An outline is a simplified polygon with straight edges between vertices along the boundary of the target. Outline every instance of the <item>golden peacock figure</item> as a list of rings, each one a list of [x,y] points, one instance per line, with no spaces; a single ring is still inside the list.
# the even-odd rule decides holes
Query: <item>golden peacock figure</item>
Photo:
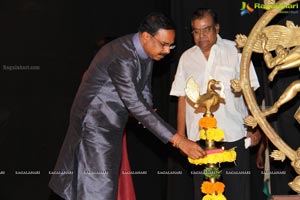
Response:
[[[224,88],[223,84],[219,81],[212,79],[209,80],[207,86],[207,92],[201,95],[200,93],[200,89],[198,85],[192,77],[190,77],[187,81],[186,90],[185,88],[186,95],[190,101],[194,104],[193,107],[197,108],[202,107],[206,108],[204,113],[207,115],[211,115],[212,114],[211,109],[214,105],[215,106],[219,105],[219,103],[224,102],[225,97],[224,92]],[[217,90],[221,90],[219,92],[215,91]]]

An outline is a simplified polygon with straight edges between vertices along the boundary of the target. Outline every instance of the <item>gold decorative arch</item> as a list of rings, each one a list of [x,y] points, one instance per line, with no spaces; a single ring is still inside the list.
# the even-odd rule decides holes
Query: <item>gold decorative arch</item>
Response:
[[[236,35],[236,41],[239,47],[243,47],[241,63],[240,68],[241,70],[239,83],[252,116],[249,118],[256,123],[253,126],[257,123],[268,138],[278,149],[271,154],[272,157],[278,160],[284,160],[286,156],[291,160],[291,164],[297,173],[299,175],[294,180],[289,183],[290,188],[294,190],[295,192],[300,193],[300,147],[296,150],[292,149],[289,145],[285,143],[268,122],[266,118],[266,113],[260,109],[256,101],[255,96],[251,88],[249,73],[249,69],[252,52],[262,53],[261,43],[262,43],[261,37],[262,33],[265,33],[269,39],[269,44],[265,47],[270,51],[275,50],[279,43],[285,48],[296,47],[300,48],[300,28],[287,21],[287,26],[274,25],[272,26],[267,26],[270,21],[284,8],[271,8],[265,12],[263,16],[259,19],[252,29],[248,37],[241,35]],[[284,4],[289,5],[300,0],[281,0],[275,3],[278,4]],[[276,68],[276,66],[272,66],[269,68]]]

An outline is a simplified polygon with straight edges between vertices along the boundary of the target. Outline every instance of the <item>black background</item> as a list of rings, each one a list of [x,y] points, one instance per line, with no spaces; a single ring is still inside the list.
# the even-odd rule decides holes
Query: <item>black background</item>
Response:
[[[42,200],[49,198],[50,192],[47,186],[50,177],[49,173],[53,168],[68,125],[69,110],[83,73],[87,68],[96,51],[95,42],[104,37],[116,37],[129,33],[136,32],[140,19],[151,11],[164,11],[172,17],[177,25],[176,50],[163,61],[155,64],[153,83],[154,102],[159,114],[172,124],[176,126],[176,98],[170,97],[169,92],[180,54],[192,45],[190,30],[190,16],[197,7],[212,7],[219,12],[221,28],[220,35],[225,38],[234,40],[236,34],[242,33],[247,35],[263,12],[259,10],[244,16],[240,16],[241,1],[235,0],[163,0],[141,1],[136,0],[118,1],[114,0],[108,1],[88,1],[54,0],[50,1],[24,0],[1,0],[0,5],[0,126],[0,194],[0,200],[17,200],[21,199]],[[191,181],[190,176],[185,174],[190,167],[180,154],[168,145],[164,145],[147,131],[133,122],[128,128],[128,148],[131,164],[133,170],[148,170],[148,175],[140,176],[133,176],[136,191],[137,199],[188,199],[191,191]],[[299,96],[291,103],[291,108],[287,106],[281,110],[282,114],[273,121],[281,121],[283,125],[276,125],[283,137],[294,149],[299,145],[299,125],[291,119],[295,110],[299,104]],[[277,162],[273,165],[288,171],[289,175],[279,181],[274,178],[274,194],[287,194],[291,192],[286,183],[294,178],[294,173],[288,162],[283,164]],[[297,70],[287,75],[284,81],[271,85],[272,93],[260,92],[259,96],[265,94],[272,100],[277,99],[288,83],[299,78]],[[184,170],[184,175],[178,177],[157,175],[157,170],[166,170],[174,167],[174,161],[177,168]],[[254,59],[263,89],[267,84],[264,80],[264,68],[260,57]],[[291,19],[298,25],[300,14],[286,15],[281,14],[273,22],[284,24],[286,19]],[[8,66],[36,67],[36,70],[9,70]],[[17,175],[15,171],[39,171],[38,175]],[[261,177],[257,175],[254,179],[260,181]],[[246,1],[252,5],[255,1]],[[257,185],[257,190],[260,194],[261,190]]]

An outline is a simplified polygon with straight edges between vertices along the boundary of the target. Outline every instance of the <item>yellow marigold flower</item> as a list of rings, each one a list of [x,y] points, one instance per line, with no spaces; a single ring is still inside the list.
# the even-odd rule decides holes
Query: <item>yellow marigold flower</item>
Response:
[[[210,128],[206,129],[201,129],[200,132],[200,139],[205,140],[211,140],[218,141],[222,141],[224,137],[224,131],[222,129],[216,128]]]
[[[213,164],[225,162],[234,162],[236,159],[236,153],[234,149],[229,149],[231,150],[225,150],[222,152],[218,153],[210,154],[202,158],[197,159],[193,159],[189,158],[188,159],[191,164],[199,165],[206,164]]]
[[[201,129],[199,133],[200,137],[200,139],[205,140],[207,139],[206,135],[206,131],[207,130]]]
[[[226,200],[226,198],[223,194],[219,194],[217,195],[206,195],[201,199],[204,200]]]

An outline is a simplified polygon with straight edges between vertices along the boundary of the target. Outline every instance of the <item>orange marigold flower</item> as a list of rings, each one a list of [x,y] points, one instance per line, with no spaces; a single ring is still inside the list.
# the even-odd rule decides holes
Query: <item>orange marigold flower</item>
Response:
[[[213,193],[222,194],[224,191],[225,185],[223,183],[218,181],[214,183],[208,181],[204,181],[201,186],[201,192],[205,194],[215,194]]]
[[[213,186],[216,193],[218,194],[222,194],[224,191],[225,185],[221,182],[216,181],[218,182],[214,183],[214,186]]]
[[[204,181],[201,186],[201,192],[205,194],[213,194],[214,192],[212,185],[214,183],[212,183],[208,181]]]
[[[215,128],[217,125],[217,120],[213,117],[204,117],[199,120],[199,125],[201,129],[206,128],[204,129],[211,128]]]

